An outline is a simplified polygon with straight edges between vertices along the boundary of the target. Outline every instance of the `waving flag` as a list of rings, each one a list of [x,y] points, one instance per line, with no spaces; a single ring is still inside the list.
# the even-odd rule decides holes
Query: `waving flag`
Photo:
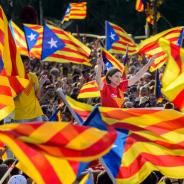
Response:
[[[87,2],[79,2],[77,3],[70,3],[67,7],[66,11],[62,20],[61,23],[64,23],[64,21],[69,21],[71,19],[85,19],[87,14]]]
[[[160,47],[158,42],[160,38],[164,38],[171,42],[171,43],[176,44],[177,42],[183,27],[174,27],[176,28],[172,28],[157,34],[141,42],[138,46],[138,52],[142,55],[146,55],[150,57],[154,55],[156,56],[156,57],[153,64],[151,65],[150,70],[153,71],[154,71],[162,66],[167,60],[167,55],[164,50]]]
[[[4,142],[13,152],[18,160],[19,160],[21,169],[29,175],[37,183],[42,184],[47,184],[51,183],[58,184],[65,183],[63,184],[73,183],[76,177],[80,165],[77,161],[83,161],[87,162],[98,158],[108,152],[116,138],[116,134],[113,130],[112,132],[101,131],[97,129],[88,127],[72,125],[68,123],[60,123],[40,122],[35,123],[17,124],[10,124],[4,125],[0,127],[0,140]]]
[[[42,51],[42,60],[45,61],[55,62],[59,62],[63,63],[70,62],[77,64],[80,64],[91,65],[89,62],[90,49],[83,44],[78,40],[68,33],[63,30],[53,26],[49,25],[45,25],[44,28],[43,44]]]
[[[168,55],[168,62],[162,78],[162,83],[163,85],[162,92],[176,107],[182,111],[184,111],[184,49],[176,45],[169,43],[167,40],[161,39],[160,38],[159,42],[162,48],[165,50]]]
[[[29,24],[24,24],[24,31],[28,47],[30,56],[31,57],[39,59],[41,59],[42,44],[43,32],[43,26],[39,25]]]
[[[21,55],[29,56],[27,45],[25,36],[23,31],[12,21],[10,21],[9,26],[10,24],[10,28],[16,44],[17,48],[18,48]]]
[[[14,103],[13,98],[21,92],[28,84],[28,80],[25,79],[25,72],[23,64],[19,53],[17,49],[13,38],[9,27],[8,22],[2,8],[0,6],[0,121],[4,118],[14,110]]]
[[[80,119],[81,117],[83,121],[85,121],[90,113],[93,109],[93,105],[92,107],[91,105],[79,102],[73,99],[68,96],[66,98],[71,107],[78,116],[79,114]]]
[[[181,133],[184,129],[183,120],[184,122],[184,114],[174,110],[143,109],[123,109],[99,107],[97,112],[91,112],[91,117],[86,121],[88,125],[92,125],[100,129],[104,129],[108,125],[113,126],[120,134],[119,145],[117,138],[110,152],[106,155],[103,158],[118,183],[140,183],[154,170],[158,170],[165,175],[172,178],[184,178],[182,170],[184,166],[183,151],[184,147],[183,142],[183,137]]]
[[[127,44],[129,48],[129,55],[133,55],[133,54],[137,53],[136,48],[136,44],[130,36],[120,27],[114,24],[107,21],[106,22],[106,41],[106,50],[108,50],[110,52],[120,54],[125,54],[126,52]]]
[[[123,73],[124,71],[124,65],[119,61],[112,55],[106,50],[103,48],[102,49],[102,57],[105,64],[108,70],[109,69],[112,67],[114,67],[118,69]]]

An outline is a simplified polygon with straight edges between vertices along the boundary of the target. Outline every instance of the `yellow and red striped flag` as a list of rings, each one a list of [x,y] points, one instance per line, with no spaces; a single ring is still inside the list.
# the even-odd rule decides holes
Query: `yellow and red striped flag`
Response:
[[[104,48],[100,48],[102,49],[102,57],[105,64],[107,68],[108,69],[112,67],[114,67],[118,69],[123,73],[124,73],[124,65],[119,61],[105,49]]]
[[[79,166],[79,161],[87,162],[93,160],[97,159],[103,155],[107,153],[113,144],[116,137],[116,132],[114,131],[106,132],[108,131],[102,131],[95,128],[73,125],[66,123],[36,122],[38,123],[13,124],[9,124],[0,126],[0,140],[8,146],[12,151],[15,155],[19,162],[19,167],[33,179],[36,183],[43,184],[59,184],[63,183],[64,184],[73,183],[80,169]]]
[[[135,9],[139,12],[143,12],[144,10],[144,5],[143,0],[136,0]]]
[[[164,38],[168,40],[172,43],[176,44],[177,42],[183,27],[176,27],[164,31],[153,36],[143,41],[139,44],[137,48],[138,48],[138,52],[142,55],[146,55],[149,57],[155,55],[156,57],[153,64],[151,65],[150,70],[150,71],[154,71],[162,66],[167,60],[167,55],[164,50],[160,47],[158,42],[160,38]]]
[[[124,147],[118,151],[117,155],[122,155],[121,160],[117,160],[110,155],[108,156],[109,168],[113,174],[116,179],[117,183],[140,183],[154,170],[158,170],[164,175],[173,178],[184,178],[184,173],[182,172],[184,168],[184,138],[182,133],[184,130],[184,114],[180,112],[174,110],[144,109],[123,109],[111,108],[99,107],[101,117],[103,122],[116,128],[123,134],[123,137],[119,143]],[[114,162],[116,160],[116,169],[111,167],[115,166]],[[99,120],[97,123],[100,124]],[[107,158],[107,154],[105,157]]]
[[[86,120],[88,116],[91,112],[93,110],[93,106],[92,106],[88,104],[82,103],[75,100],[68,96],[66,98],[71,107],[74,111],[75,113],[79,115],[82,119],[84,121]]]
[[[10,28],[16,44],[17,48],[18,48],[21,55],[29,56],[27,45],[26,39],[23,31],[12,21],[10,21],[9,26],[10,24]]]
[[[133,54],[137,53],[136,46],[137,48],[137,46],[133,39],[120,27],[114,24],[107,21],[105,22],[106,36],[106,50],[107,50],[112,53],[122,54],[126,54],[126,49],[128,45],[129,51],[129,55],[133,55]]]
[[[24,88],[28,85],[28,80],[24,78],[26,77],[24,67],[21,59],[20,54],[17,49],[13,38],[9,27],[7,19],[2,8],[0,6],[0,82],[0,121],[4,118],[14,110],[14,103],[13,98],[17,95],[22,92]]]
[[[80,99],[81,98],[91,98],[100,97],[100,92],[98,88],[97,84],[95,80],[88,82],[83,85],[79,92],[78,98]]]
[[[26,24],[22,25],[24,26],[24,31],[28,47],[30,57],[34,58],[41,59],[42,46],[43,32],[43,26],[39,25],[31,24]]]
[[[77,64],[82,64],[86,65],[91,66],[89,58],[91,51],[90,49],[70,34],[59,28],[49,25],[45,25],[44,28],[43,44],[42,49],[42,60],[45,61],[55,62],[59,62],[63,63],[70,62]]]
[[[69,21],[71,19],[85,19],[87,15],[87,2],[80,2],[76,3],[71,3],[68,5],[63,18],[61,21],[62,25],[65,21]]]
[[[164,72],[164,74],[162,78],[162,92],[176,107],[182,111],[184,111],[184,49],[180,47],[177,45],[175,45],[164,39],[160,39],[159,41],[160,45],[166,52],[168,56],[168,62]]]

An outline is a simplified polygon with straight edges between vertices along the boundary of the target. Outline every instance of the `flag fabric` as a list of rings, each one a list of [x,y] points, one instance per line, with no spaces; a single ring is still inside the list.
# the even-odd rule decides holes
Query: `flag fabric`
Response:
[[[111,147],[113,143],[116,138],[116,133],[113,131],[109,132],[105,131],[101,131],[92,127],[88,127],[73,125],[66,123],[64,123],[36,122],[38,123],[14,124],[9,124],[0,126],[0,140],[8,146],[12,151],[15,155],[19,162],[19,167],[33,179],[36,183],[43,184],[52,184],[50,183],[59,184],[63,183],[65,184],[72,183],[76,178],[77,172],[81,169],[83,165],[79,164],[79,161],[83,161],[87,162],[98,158],[107,153]]]
[[[149,57],[155,55],[156,57],[153,64],[151,65],[150,70],[150,71],[154,71],[162,66],[167,60],[167,55],[164,50],[160,47],[158,42],[160,38],[164,38],[175,44],[177,43],[179,37],[183,27],[176,27],[164,31],[155,35],[150,37],[151,38],[146,39],[139,44],[137,48],[138,49],[138,53],[142,55],[146,55]]]
[[[61,117],[60,108],[57,108],[53,114],[52,114],[50,118],[49,116],[49,121],[57,121],[61,122]]]
[[[61,23],[65,23],[63,22],[68,21],[72,19],[85,19],[87,15],[87,2],[79,2],[77,3],[71,3],[68,5],[63,18],[61,22]]]
[[[88,104],[82,103],[75,100],[68,96],[67,95],[66,99],[71,107],[78,116],[84,121],[86,120],[88,116],[91,112],[93,110],[93,106],[92,106]]]
[[[140,183],[154,170],[158,170],[164,175],[173,178],[183,178],[184,176],[182,170],[184,166],[183,151],[184,147],[183,142],[183,136],[181,136],[181,131],[182,133],[184,129],[183,120],[184,122],[184,117],[183,113],[173,110],[169,109],[165,110],[153,109],[124,109],[99,107],[96,113],[92,112],[94,118],[90,117],[91,119],[90,123],[95,124],[100,129],[104,129],[105,125],[110,125],[115,128],[119,132],[121,133],[121,139],[119,144],[115,142],[112,149],[119,148],[118,144],[122,146],[117,152],[110,154],[112,150],[106,155],[102,158],[106,157],[106,160],[113,175],[116,179],[117,183]],[[87,118],[88,124],[89,126],[89,122]]]
[[[144,5],[143,0],[136,0],[135,9],[139,12],[143,12],[144,10]]]
[[[109,52],[103,48],[102,49],[102,57],[107,69],[107,70],[111,68],[112,67],[114,67],[118,69],[123,73],[124,73],[124,65],[119,61],[112,55],[109,53],[111,52]]]
[[[9,27],[7,19],[2,8],[0,6],[0,120],[2,120],[14,110],[14,103],[13,98],[17,95],[21,93],[24,88],[28,85],[28,80],[24,78],[26,78],[24,67],[21,59],[20,54],[17,49],[13,38]]]
[[[90,66],[89,59],[90,52],[91,52],[89,48],[85,46],[85,45],[75,38],[69,33],[68,33],[61,29],[50,25],[45,25],[44,28],[43,44],[42,49],[42,58],[40,58],[44,61],[67,63],[70,62],[77,64],[82,64]]]
[[[126,52],[122,59],[123,59],[124,71],[124,77],[125,79],[128,73],[128,69],[129,67],[128,64],[129,66],[128,59],[129,59],[128,56],[128,46],[127,44]]]
[[[43,34],[43,26],[39,25],[31,24],[23,24],[24,30],[25,35],[28,47],[30,57],[34,58],[41,59],[42,44]]]
[[[182,111],[184,111],[184,49],[183,49],[177,45],[170,43],[166,40],[162,39],[160,39],[159,42],[161,46],[166,52],[168,55],[168,62],[162,78],[162,86],[163,84],[162,92],[176,107]]]
[[[23,31],[12,21],[10,21],[9,26],[10,24],[10,29],[15,41],[17,48],[18,48],[21,55],[29,56],[27,45],[26,39]]]
[[[137,53],[136,46],[137,46],[136,44],[130,36],[120,27],[114,24],[107,21],[105,22],[106,36],[106,50],[107,50],[112,53],[123,54],[127,53],[126,52],[126,48],[128,44],[129,50],[129,55],[133,55],[133,54]]]

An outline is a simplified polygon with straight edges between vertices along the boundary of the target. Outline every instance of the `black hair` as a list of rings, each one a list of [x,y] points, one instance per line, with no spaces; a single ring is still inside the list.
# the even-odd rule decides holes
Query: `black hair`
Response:
[[[111,82],[108,77],[114,76],[113,75],[117,72],[121,72],[119,69],[115,68],[111,68],[111,70],[110,68],[106,74],[106,80],[109,85]]]

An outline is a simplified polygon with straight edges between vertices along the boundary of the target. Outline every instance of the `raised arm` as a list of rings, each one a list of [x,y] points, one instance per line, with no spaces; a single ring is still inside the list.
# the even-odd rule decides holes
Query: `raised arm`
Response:
[[[97,66],[96,70],[96,74],[95,79],[99,89],[100,90],[104,89],[103,88],[103,83],[101,79],[101,77],[104,65],[103,60],[101,55],[99,58],[98,56],[97,63],[96,68]]]
[[[129,79],[128,80],[128,86],[134,85],[136,82],[140,80],[143,75],[148,69],[149,67],[153,62],[155,58],[155,56],[153,56],[148,62],[148,63],[141,68],[140,71],[139,71],[134,75],[136,76],[134,76]]]

